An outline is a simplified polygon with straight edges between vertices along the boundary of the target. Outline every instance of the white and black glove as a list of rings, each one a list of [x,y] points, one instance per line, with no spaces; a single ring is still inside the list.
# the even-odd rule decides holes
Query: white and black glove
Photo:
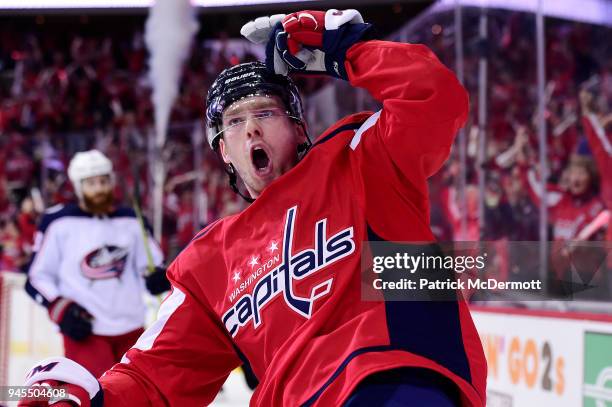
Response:
[[[267,17],[260,17],[244,25],[240,31],[242,35],[252,42],[261,44],[266,42],[266,64],[269,70],[284,75],[294,71],[310,73],[326,73],[337,78],[348,79],[344,64],[347,50],[354,44],[360,41],[372,39],[374,35],[373,27],[369,24],[364,22],[359,12],[353,9],[343,10],[330,9],[325,12],[306,10],[286,15],[280,14]]]
[[[48,312],[51,319],[54,322],[60,327],[60,331],[67,336],[77,341],[81,341],[92,335],[92,315],[84,308],[75,302],[69,299],[63,297],[59,297],[50,304],[48,308]]]
[[[45,388],[52,391],[57,396],[44,399],[40,397],[20,400],[18,407],[44,407],[48,406],[59,407],[79,406],[84,407],[103,407],[103,392],[99,383],[93,375],[82,366],[72,360],[62,357],[52,357],[41,361],[31,369],[27,376],[24,386]]]

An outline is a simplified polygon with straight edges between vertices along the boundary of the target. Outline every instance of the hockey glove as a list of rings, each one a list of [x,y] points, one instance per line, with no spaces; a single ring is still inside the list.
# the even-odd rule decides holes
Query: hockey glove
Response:
[[[342,11],[331,9],[326,12],[320,11],[301,11],[284,16],[276,15],[269,17],[261,17],[244,25],[241,30],[241,34],[254,43],[262,43],[267,42],[266,51],[266,65],[271,71],[285,75],[289,72],[296,71],[318,73],[327,73],[332,76],[348,80],[344,64],[347,50],[354,44],[360,41],[373,38],[373,29],[371,25],[364,22],[359,12],[352,9]]]
[[[30,370],[24,385],[32,388],[39,387],[45,389],[47,393],[51,393],[51,397],[47,398],[38,397],[34,398],[25,398],[19,401],[18,407],[44,407],[48,406],[59,407],[77,406],[84,407],[101,407],[103,403],[103,393],[100,385],[94,376],[78,363],[63,357],[53,357],[43,360]],[[41,393],[33,390],[33,394],[37,395]]]
[[[51,320],[59,326],[62,333],[77,341],[85,340],[92,332],[92,315],[80,305],[66,298],[59,297],[50,304],[48,310]]]
[[[171,289],[171,285],[166,275],[166,269],[162,267],[156,267],[154,272],[149,274],[145,276],[145,284],[148,291],[153,295],[157,295],[169,290]]]

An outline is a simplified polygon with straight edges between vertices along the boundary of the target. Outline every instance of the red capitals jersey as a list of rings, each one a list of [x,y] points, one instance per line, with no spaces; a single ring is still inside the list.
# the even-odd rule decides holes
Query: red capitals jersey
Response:
[[[604,209],[604,206],[599,195],[589,195],[581,197],[575,197],[569,192],[560,190],[554,186],[547,188],[546,204],[549,208],[550,218],[553,228],[553,233],[552,240],[560,242],[571,240],[580,240],[581,232],[586,228],[590,227],[591,224]],[[540,185],[533,170],[528,170],[522,169],[521,176],[528,187],[528,191],[532,199],[537,205],[541,205],[542,201],[540,191]]]
[[[580,199],[574,198],[568,193],[564,193],[558,204],[551,208],[551,218],[553,225],[553,240],[558,241],[573,240],[577,240],[580,232],[592,222],[604,209],[603,203],[598,196],[594,196],[587,199]]]
[[[429,203],[426,181],[447,158],[455,133],[467,118],[468,100],[466,92],[447,68],[424,46],[370,40],[354,45],[347,54],[346,66],[351,85],[365,88],[384,105],[379,113],[360,113],[343,119],[324,133],[298,165],[269,185],[252,205],[239,214],[220,220],[199,233],[168,269],[174,290],[161,306],[158,319],[117,365],[100,379],[106,406],[160,405],[188,406],[210,404],[230,372],[247,359],[260,382],[250,401],[252,406],[340,406],[363,378],[378,371],[408,366],[430,368],[451,379],[460,390],[465,405],[481,406],[485,404],[486,363],[479,338],[465,302],[369,302],[361,300],[361,248],[369,240],[410,241],[434,241],[429,225]]]
[[[553,192],[550,196],[549,203],[553,202],[550,208],[550,216],[553,227],[553,233],[552,240],[557,241],[580,240],[580,236],[583,230],[589,226],[605,208],[599,196],[595,195],[587,197],[576,198],[566,192],[559,195]],[[558,197],[558,201],[554,200]]]

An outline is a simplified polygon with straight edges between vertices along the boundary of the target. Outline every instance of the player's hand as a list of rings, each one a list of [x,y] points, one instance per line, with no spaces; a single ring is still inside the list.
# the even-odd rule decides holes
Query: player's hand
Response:
[[[154,272],[149,274],[145,276],[145,284],[148,291],[153,295],[158,295],[171,289],[171,285],[166,275],[166,269],[162,267],[156,267]]]
[[[41,382],[35,383],[29,389],[39,388],[49,391],[57,392],[61,396],[42,399],[40,397],[32,398],[24,398],[19,401],[18,406],[21,407],[45,407],[49,406],[58,407],[72,407],[76,406],[83,407],[90,407],[91,405],[90,399],[86,390],[81,387],[63,382],[54,380],[46,380]]]
[[[266,55],[266,64],[268,68],[279,74],[286,74],[291,71],[316,72],[326,73],[339,78],[348,79],[344,64],[347,50],[358,41],[371,38],[372,34],[372,26],[364,22],[359,12],[353,9],[340,11],[335,9],[331,9],[325,12],[308,10],[294,13],[285,16],[279,15],[259,18],[244,25],[241,30],[241,34],[251,41],[257,43],[267,42]]]
[[[77,341],[85,340],[92,332],[92,325],[91,321],[93,317],[87,310],[75,302],[66,298],[59,297],[50,304],[48,311],[51,319],[59,326],[62,333]]]
[[[32,389],[38,387],[52,393],[52,397],[45,399],[35,398],[27,398],[20,400],[18,407],[44,407],[48,406],[59,407],[79,406],[84,407],[98,407],[103,405],[103,395],[101,387],[98,382],[84,367],[73,361],[63,357],[47,358],[31,369],[24,385]]]

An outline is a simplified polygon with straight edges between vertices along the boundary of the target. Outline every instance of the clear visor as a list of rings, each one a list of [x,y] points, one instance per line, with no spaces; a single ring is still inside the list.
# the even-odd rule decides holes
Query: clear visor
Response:
[[[279,97],[271,95],[261,94],[257,95],[250,95],[231,104],[223,113],[221,117],[221,122],[214,137],[216,138],[225,135],[231,135],[243,132],[249,120],[257,120],[266,124],[277,124],[282,120],[291,119],[299,121],[301,119],[293,115],[287,110]]]
[[[247,102],[255,97],[261,97],[276,98],[273,93],[273,89],[268,89],[263,87],[255,88],[247,85],[236,91],[236,96],[232,98],[224,97],[224,95],[219,95],[209,102],[210,104],[207,109],[207,117],[210,122],[216,122],[223,114],[227,110],[234,107],[235,105]]]

